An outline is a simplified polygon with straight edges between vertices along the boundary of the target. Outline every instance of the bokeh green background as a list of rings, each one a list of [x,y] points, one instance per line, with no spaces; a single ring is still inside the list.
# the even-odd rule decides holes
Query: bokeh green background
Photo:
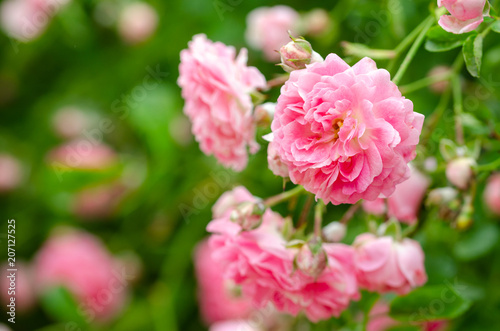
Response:
[[[393,48],[428,15],[430,0],[399,0],[404,10],[394,17],[387,11],[388,1],[360,0],[336,1],[265,1],[243,0],[219,16],[212,0],[169,1],[149,1],[160,16],[158,29],[150,40],[135,46],[123,43],[114,29],[99,26],[94,19],[94,10],[99,1],[80,1],[74,0],[56,16],[46,32],[34,42],[20,44],[0,34],[0,151],[12,154],[22,161],[27,175],[21,188],[0,197],[1,233],[7,232],[6,220],[13,217],[17,222],[17,258],[29,261],[56,225],[69,225],[84,229],[103,239],[113,253],[134,252],[142,260],[142,277],[131,288],[130,301],[121,315],[109,325],[89,327],[104,330],[205,330],[198,313],[192,258],[193,247],[206,235],[205,226],[210,220],[210,207],[220,194],[238,184],[244,185],[255,195],[265,197],[282,192],[282,181],[267,170],[265,142],[259,138],[262,148],[257,155],[251,156],[248,168],[241,173],[224,170],[212,157],[203,156],[194,140],[180,141],[173,132],[180,127],[183,102],[177,85],[179,54],[194,34],[204,33],[210,38],[239,48],[248,46],[244,41],[245,17],[254,7],[287,4],[302,13],[318,7],[330,11],[333,24],[330,32],[310,40],[315,50],[324,56],[332,52],[342,55],[341,40],[362,42],[373,48]],[[480,196],[486,177],[480,178],[473,228],[461,234],[439,219],[435,210],[423,210],[422,215],[426,220],[423,230],[417,235],[425,250],[429,284],[440,284],[457,279],[467,285],[464,295],[475,301],[473,307],[453,325],[456,330],[500,330],[500,253],[498,220],[486,211]],[[47,153],[63,141],[53,132],[52,120],[56,111],[66,105],[75,105],[99,117],[111,119],[115,129],[109,134],[104,134],[103,140],[118,152],[118,165],[104,171],[73,171],[65,173],[61,182],[47,160]],[[490,138],[491,130],[499,131],[500,35],[492,33],[485,42],[482,84],[463,71],[464,93],[478,103],[466,110],[473,117],[465,130],[468,143],[477,138],[486,146],[480,162],[485,163],[499,157],[500,143]],[[106,219],[89,221],[78,218],[70,211],[73,194],[83,188],[112,181],[126,172],[141,182]],[[433,187],[445,186],[443,162],[437,147],[441,138],[453,138],[451,104],[447,104],[443,118],[420,150],[419,160],[432,155],[438,159],[440,166],[434,174]],[[435,65],[452,63],[460,49],[442,53],[430,53],[422,48],[404,78],[403,84],[422,78]],[[112,108],[116,101],[132,93],[148,73],[147,67],[160,69],[167,77],[144,97],[127,106],[128,116],[121,117]],[[39,304],[30,314],[18,315],[14,330],[62,330],[64,323]],[[407,95],[414,103],[415,111],[429,115],[436,109],[441,96],[424,89]],[[269,80],[281,69],[264,61],[261,53],[250,49],[249,63],[259,68]],[[183,217],[180,206],[192,206],[208,186],[215,189],[189,217]],[[364,229],[363,214],[358,214],[352,222],[351,234]],[[326,220],[333,220],[347,208],[342,206],[330,209]],[[477,93],[479,84],[489,85],[488,93]],[[213,177],[230,178],[230,183],[221,185]],[[388,62],[380,60],[377,65],[384,67]],[[2,238],[2,251],[6,252],[6,244]],[[368,37],[359,39],[360,31]],[[351,64],[358,59],[348,58]],[[285,212],[287,205],[278,210]]]

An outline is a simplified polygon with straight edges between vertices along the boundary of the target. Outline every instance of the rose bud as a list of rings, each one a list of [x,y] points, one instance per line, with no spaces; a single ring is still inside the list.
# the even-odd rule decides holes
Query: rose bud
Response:
[[[441,188],[437,188],[430,191],[427,198],[426,203],[428,205],[432,205],[436,206],[449,204],[451,202],[457,197],[458,193],[454,188],[448,187],[445,187]]]
[[[313,51],[310,43],[304,39],[300,38],[292,38],[292,41],[285,45],[281,47],[280,51],[281,59],[281,65],[286,72],[291,72],[296,70],[304,69],[308,63],[309,64],[323,61],[323,58],[317,53]]]
[[[289,174],[288,173],[288,167],[282,161],[275,148],[273,144],[269,144],[268,147],[268,157],[267,155],[269,169],[273,172],[274,175],[279,176],[286,178],[288,178]]]
[[[468,187],[473,175],[472,167],[475,163],[474,159],[466,157],[460,157],[455,159],[448,163],[446,170],[446,176],[449,181],[454,185],[460,189],[464,190]]]
[[[328,261],[326,253],[321,245],[321,241],[313,240],[301,246],[295,258],[295,264],[297,268],[305,274],[315,278],[319,276],[327,266]]]
[[[498,173],[490,176],[487,183],[484,193],[484,199],[486,204],[493,213],[500,216],[500,173]]]
[[[247,201],[240,204],[231,212],[230,216],[230,220],[240,225],[243,230],[247,231],[252,230],[257,228],[261,225],[262,221],[262,216],[265,212],[265,208],[261,202],[253,202]]]
[[[325,226],[322,231],[323,233],[324,238],[330,242],[339,242],[345,237],[346,231],[346,226],[342,223],[335,221],[334,221]]]

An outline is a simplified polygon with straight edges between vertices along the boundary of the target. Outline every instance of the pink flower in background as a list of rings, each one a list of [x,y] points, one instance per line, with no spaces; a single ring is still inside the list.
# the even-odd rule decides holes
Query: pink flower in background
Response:
[[[438,0],[438,7],[444,6],[450,13],[452,15],[442,15],[439,21],[439,25],[446,31],[456,34],[461,34],[475,30],[483,21],[483,11],[487,0]]]
[[[353,244],[355,251],[355,263],[357,271],[357,276],[360,287],[372,291],[383,293],[394,291],[400,295],[410,292],[412,288],[423,285],[427,280],[424,264],[424,254],[419,243],[411,239],[406,238],[399,242],[388,236],[378,237],[369,233],[358,235]]]
[[[155,31],[157,27],[159,18],[155,9],[148,4],[143,2],[136,2],[127,5],[120,14],[118,25],[118,30],[121,37],[124,41],[130,44],[136,44],[147,40]]]
[[[52,18],[60,8],[69,2],[69,0],[7,0],[2,3],[0,7],[0,19],[3,30],[11,37],[23,42],[27,42],[37,38],[43,33]]]
[[[368,58],[364,58],[351,68],[335,54],[330,54],[324,62],[311,64],[305,69],[292,72],[290,78],[282,88],[271,127],[274,135],[272,143],[281,159],[288,167],[292,182],[302,185],[317,197],[334,204],[354,203],[361,199],[373,200],[381,195],[390,196],[397,185],[409,177],[411,171],[406,164],[416,156],[415,148],[418,143],[424,116],[414,112],[412,102],[402,97],[396,85],[391,82],[389,73],[385,70],[377,69],[374,61]]]
[[[245,36],[247,41],[251,47],[263,51],[267,60],[272,61],[278,61],[281,57],[277,51],[284,45],[291,41],[288,33],[289,30],[295,33],[301,33],[298,29],[300,17],[298,13],[293,9],[287,6],[281,5],[272,7],[260,7],[250,12],[247,17],[247,28]]]
[[[229,320],[231,321],[227,321],[219,322],[214,324],[210,327],[209,331],[261,331],[263,330],[253,327],[251,322],[250,321],[240,320]]]
[[[242,49],[237,57],[235,49],[218,42],[214,43],[207,39],[205,35],[200,34],[193,37],[188,49],[181,52],[180,74],[178,83],[182,90],[182,95],[185,101],[184,111],[193,123],[192,130],[203,152],[208,155],[213,154],[220,163],[237,171],[244,170],[248,161],[247,147],[252,154],[257,151],[259,147],[255,140],[255,125],[252,115],[252,104],[250,93],[258,88],[265,88],[266,82],[264,77],[255,67],[247,67],[247,49]]]
[[[6,270],[10,268],[6,263],[2,265],[2,271],[0,275],[0,285],[2,304],[9,304],[10,302],[11,295],[8,294],[11,283],[13,280],[15,283],[15,298],[16,312],[25,312],[31,309],[34,305],[36,300],[34,290],[35,285],[33,280],[31,266],[30,266],[24,262],[17,260],[15,267],[16,270],[14,279],[8,277],[11,273]]]
[[[117,183],[113,183],[109,184],[103,184],[98,186],[86,188],[80,191],[75,194],[72,209],[73,213],[78,216],[85,219],[90,219],[105,218],[110,216],[113,214],[126,193],[127,189],[123,184]]]
[[[201,314],[205,322],[209,325],[219,321],[247,318],[252,311],[252,307],[249,300],[236,293],[237,288],[233,285],[234,289],[231,289],[231,282],[224,280],[219,263],[212,258],[212,250],[207,241],[203,241],[197,246],[194,257],[195,267],[198,283],[198,297]]]
[[[366,212],[378,215],[385,213],[385,205],[387,200],[389,218],[390,217],[394,217],[400,221],[410,224],[416,223],[419,210],[426,192],[430,184],[429,178],[422,174],[415,167],[411,167],[411,174],[409,179],[397,185],[393,194],[387,199],[380,198],[373,201],[363,201],[363,208]]]
[[[210,222],[207,229],[212,235],[209,242],[213,251],[212,256],[221,266],[221,271],[226,279],[240,285],[244,296],[250,298],[256,307],[261,308],[272,302],[276,309],[294,315],[303,311],[312,322],[338,315],[348,306],[350,301],[358,298],[358,292],[353,261],[353,250],[348,246],[340,244],[324,244],[324,249],[328,257],[328,265],[317,278],[305,274],[299,270],[294,270],[294,259],[299,249],[286,248],[287,243],[280,232],[285,220],[278,214],[268,209],[264,212],[262,224],[257,229],[249,231],[243,231],[239,225],[231,221],[227,215]]]
[[[117,157],[115,151],[105,144],[99,143],[96,144],[89,139],[78,139],[63,144],[55,148],[49,153],[48,158],[52,166],[56,168],[61,172],[72,169],[89,170],[97,170],[109,167],[117,161]]]
[[[33,265],[37,290],[41,294],[55,287],[64,286],[75,296],[80,306],[86,311],[91,311],[97,320],[108,320],[117,314],[125,304],[128,275],[123,273],[117,266],[118,264],[99,239],[90,234],[81,231],[66,229],[59,229],[59,232],[54,233],[45,243],[35,256]]]
[[[10,155],[6,154],[0,154],[0,192],[7,192],[12,190],[18,187],[21,183],[23,179],[23,174],[22,167],[19,161],[15,158]]]
[[[500,216],[500,173],[497,173],[490,176],[487,183],[484,193],[484,199],[487,205],[491,211]]]
[[[69,139],[76,138],[82,135],[85,130],[89,128],[91,122],[89,116],[82,110],[75,107],[66,107],[57,111],[52,120],[54,130],[60,137]]]

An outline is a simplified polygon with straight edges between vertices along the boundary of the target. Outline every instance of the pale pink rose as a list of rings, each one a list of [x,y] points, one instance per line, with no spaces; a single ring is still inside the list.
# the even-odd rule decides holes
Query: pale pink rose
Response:
[[[127,5],[120,14],[118,25],[118,31],[121,37],[126,43],[135,44],[145,41],[154,33],[157,27],[159,18],[157,13],[153,7],[146,3],[140,2],[136,2]]]
[[[268,165],[269,169],[273,172],[274,175],[279,176],[286,178],[288,178],[288,168],[281,160],[273,144],[269,144],[268,147],[268,155],[267,153]]]
[[[207,241],[203,241],[197,246],[194,258],[196,275],[198,282],[198,297],[201,314],[205,322],[209,325],[219,321],[248,318],[252,311],[252,307],[249,300],[237,293],[238,289],[231,281],[224,280],[219,263],[212,258],[212,250]]]
[[[358,236],[353,243],[355,250],[355,263],[357,270],[357,276],[360,287],[372,291],[384,293],[393,291],[401,295],[410,292],[412,288],[423,285],[427,280],[424,264],[424,254],[419,243],[411,239],[406,238],[399,242],[389,236],[379,237],[369,233],[365,233]]]
[[[211,326],[209,330],[210,331],[263,331],[262,329],[256,328],[252,326],[253,323],[249,321],[241,320],[228,320],[230,321],[225,321],[216,323]]]
[[[324,62],[311,64],[305,69],[292,72],[290,78],[282,88],[271,127],[274,135],[273,143],[282,161],[288,166],[291,181],[303,186],[317,197],[334,204],[354,203],[361,199],[373,200],[380,196],[389,196],[395,191],[395,186],[408,178],[411,173],[407,163],[415,157],[415,148],[418,143],[424,116],[414,112],[412,102],[402,97],[396,85],[391,82],[389,73],[385,70],[377,69],[374,61],[368,58],[364,58],[351,68],[335,54],[330,54]]]
[[[248,147],[251,153],[255,153],[259,147],[255,140],[255,125],[252,114],[253,107],[250,93],[258,88],[264,88],[266,83],[264,76],[254,67],[247,67],[247,49],[242,49],[237,57],[235,49],[218,42],[214,43],[207,39],[205,35],[200,34],[193,37],[188,49],[181,51],[181,62],[179,68],[180,74],[178,83],[182,90],[182,95],[185,100],[184,111],[192,122],[192,131],[200,145],[201,150],[208,155],[214,155],[220,163],[237,171],[244,170],[248,161]]]
[[[316,278],[294,269],[294,259],[298,251],[296,248],[286,248],[286,242],[281,233],[285,220],[278,214],[268,209],[264,214],[261,226],[254,230],[244,232],[239,225],[230,221],[228,216],[216,219],[209,223],[207,230],[213,234],[209,240],[213,253],[212,257],[220,263],[225,279],[232,280],[235,284],[240,285],[244,296],[252,299],[253,304],[259,308],[264,307],[270,302],[280,311],[295,315],[303,311],[311,321],[317,321],[339,315],[349,305],[350,301],[359,298],[353,262],[353,251],[351,247],[340,244],[324,244],[323,248],[328,256],[328,264],[320,275]]]
[[[483,10],[487,0],[438,0],[438,7],[444,6],[450,13],[452,15],[442,15],[438,23],[446,31],[456,34],[461,34],[475,30],[483,21]]]
[[[87,170],[97,170],[110,167],[117,161],[116,152],[108,146],[102,143],[95,143],[89,139],[78,139],[63,144],[55,148],[49,153],[48,158],[49,163],[55,168],[57,168],[60,172],[69,171],[72,169]]]
[[[484,193],[484,199],[487,205],[491,211],[500,216],[500,173],[498,173],[490,176],[487,183]]]
[[[19,161],[15,158],[10,155],[6,154],[0,154],[0,192],[5,192],[10,191],[18,187],[21,183],[23,179],[23,174],[22,167]]]
[[[10,303],[10,297],[15,296],[15,302],[16,312],[25,312],[31,309],[34,305],[36,300],[34,292],[34,287],[33,274],[30,266],[24,262],[17,260],[15,266],[15,277],[12,277],[12,272],[8,271],[9,267],[7,263],[2,264],[0,286],[2,303],[6,305]],[[15,290],[15,295],[10,295],[9,291]],[[12,286],[12,282],[14,282],[15,286]]]
[[[212,213],[214,219],[223,217],[224,216],[230,216],[231,212],[240,204],[243,202],[257,202],[258,198],[254,197],[245,187],[241,186],[236,186],[233,190],[223,193],[212,207]]]
[[[27,42],[37,38],[43,33],[52,18],[69,0],[7,0],[0,5],[0,19],[3,30],[11,37],[23,42]]]
[[[37,289],[40,295],[55,287],[64,286],[74,295],[80,307],[85,311],[89,312],[89,318],[104,321],[112,318],[122,309],[126,300],[126,289],[129,278],[127,274],[123,275],[122,271],[117,267],[118,263],[106,249],[101,241],[88,233],[71,229],[59,229],[59,231],[53,234],[45,243],[35,256],[33,265]]]
[[[247,17],[247,29],[245,35],[248,44],[253,48],[263,51],[267,60],[272,61],[277,61],[281,58],[277,51],[291,40],[288,31],[300,34],[299,27],[300,16],[295,10],[287,6],[280,5],[272,7],[260,7],[250,12]]]
[[[73,202],[72,210],[74,214],[84,219],[89,219],[106,218],[112,215],[123,198],[126,193],[126,187],[119,183],[111,183],[83,189],[75,194]]]
[[[57,112],[53,118],[52,123],[55,131],[60,137],[70,139],[76,138],[82,135],[85,130],[89,128],[90,122],[89,116],[83,111],[75,107],[66,107],[61,109]]]
[[[430,181],[428,177],[424,175],[415,168],[411,166],[411,174],[409,179],[397,185],[396,189],[392,195],[387,199],[388,203],[388,214],[390,217],[394,217],[400,221],[410,224],[415,223],[425,194],[430,184]]]
[[[416,222],[419,210],[426,192],[430,184],[429,178],[421,173],[415,167],[411,167],[411,174],[409,179],[397,185],[395,191],[389,198],[385,199],[379,198],[373,201],[363,201],[363,209],[367,212],[376,215],[384,214],[386,210],[386,202],[388,207],[387,213],[389,217],[394,217],[400,221],[405,223],[412,224]]]

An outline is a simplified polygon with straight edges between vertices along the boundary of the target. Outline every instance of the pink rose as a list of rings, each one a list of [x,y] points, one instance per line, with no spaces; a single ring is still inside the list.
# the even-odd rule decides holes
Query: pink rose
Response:
[[[210,325],[214,322],[237,319],[243,319],[247,318],[252,310],[249,300],[236,293],[237,287],[224,280],[219,263],[212,258],[212,250],[207,241],[204,241],[197,246],[195,253],[195,267],[198,283],[198,295],[201,313],[205,322]]]
[[[348,306],[350,301],[359,297],[353,261],[354,253],[350,247],[342,244],[324,244],[323,248],[327,255],[328,263],[323,272],[316,278],[294,269],[294,259],[299,249],[286,247],[287,243],[280,232],[285,220],[278,214],[268,209],[264,213],[261,226],[254,230],[244,232],[238,224],[231,222],[228,215],[214,220],[209,223],[207,230],[214,234],[210,237],[209,242],[213,251],[212,256],[220,265],[225,278],[241,286],[244,296],[250,298],[256,307],[265,307],[270,301],[279,310],[296,316],[302,310],[312,322],[338,315]]]
[[[395,191],[389,198],[385,199],[380,198],[373,201],[363,201],[363,208],[366,212],[378,215],[385,213],[385,201],[387,201],[389,217],[394,217],[400,221],[410,224],[416,223],[419,210],[426,192],[430,184],[430,180],[426,176],[421,173],[414,167],[411,167],[411,174],[409,179],[397,185]]]
[[[484,193],[484,199],[487,205],[491,211],[500,216],[500,173],[498,173],[490,176],[487,183]]]
[[[158,24],[158,15],[155,9],[148,4],[143,2],[135,2],[126,6],[120,14],[118,25],[118,30],[121,37],[126,43],[135,44],[145,41],[155,32]]]
[[[34,269],[35,279],[38,291],[42,293],[58,286],[64,286],[74,295],[79,304],[87,310],[93,312],[98,320],[107,320],[115,316],[122,308],[126,300],[126,286],[129,279],[124,277],[118,267],[118,263],[106,249],[100,240],[89,234],[81,231],[65,229],[59,229],[59,231],[51,236],[37,253],[34,259]]]
[[[287,6],[280,5],[272,7],[260,7],[250,12],[247,17],[247,22],[246,39],[251,47],[263,51],[267,60],[272,61],[277,61],[281,58],[277,51],[284,45],[291,41],[288,33],[289,30],[296,33],[301,33],[297,30],[300,17],[298,13],[293,9]]]
[[[374,61],[368,58],[363,59],[351,68],[335,54],[330,54],[324,62],[308,65],[306,69],[292,72],[290,78],[282,88],[271,127],[274,135],[273,144],[282,160],[288,167],[291,181],[303,186],[317,197],[334,204],[354,203],[361,199],[374,200],[380,195],[389,196],[393,193],[395,186],[408,178],[411,173],[407,163],[415,157],[415,148],[418,143],[424,116],[414,112],[412,102],[402,97],[396,85],[391,82],[389,74],[386,70],[377,69]]]
[[[252,104],[250,93],[257,88],[263,88],[267,84],[264,77],[255,67],[247,67],[247,49],[242,49],[237,57],[235,49],[218,42],[214,43],[208,40],[205,35],[200,34],[193,37],[188,49],[181,51],[181,62],[179,68],[180,74],[178,83],[182,90],[182,95],[185,100],[184,111],[193,123],[192,131],[200,145],[201,150],[208,155],[213,154],[224,166],[231,167],[238,172],[246,167],[248,160],[247,146],[251,153],[255,153],[259,147],[255,140],[255,125],[252,115]]]
[[[427,281],[427,277],[424,266],[424,254],[418,242],[411,239],[406,238],[399,242],[388,236],[378,237],[369,233],[358,235],[353,244],[355,248],[355,263],[357,271],[357,276],[360,287],[364,288],[370,291],[374,291],[382,293],[393,291],[401,295],[410,292],[412,288],[423,285]]]
[[[37,38],[44,32],[51,19],[62,6],[69,2],[69,0],[7,0],[0,5],[0,20],[4,31],[11,37],[23,42],[27,42]]]
[[[442,15],[438,23],[446,31],[456,34],[461,34],[475,30],[483,21],[483,10],[487,0],[438,0],[438,7],[444,6],[450,13],[452,15]]]
[[[261,331],[260,329],[253,327],[251,322],[242,320],[229,320],[231,321],[227,321],[219,322],[214,324],[210,327],[209,331]]]

